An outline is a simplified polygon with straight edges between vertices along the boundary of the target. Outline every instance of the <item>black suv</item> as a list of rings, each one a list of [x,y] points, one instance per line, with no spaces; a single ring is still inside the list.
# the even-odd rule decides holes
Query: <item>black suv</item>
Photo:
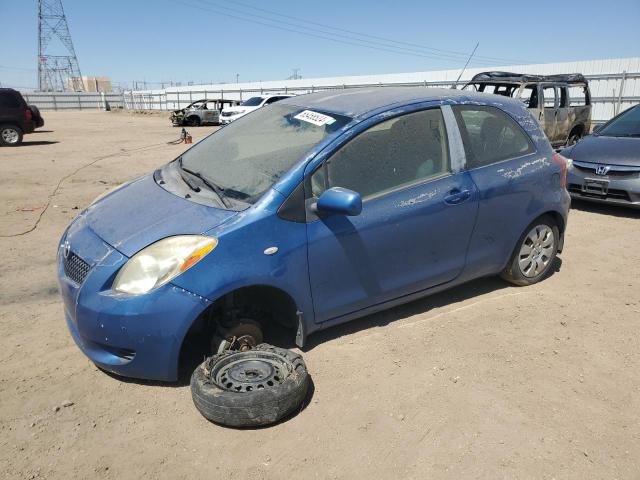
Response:
[[[32,108],[28,106],[21,94],[16,90],[8,88],[0,88],[0,145],[5,146],[17,146],[22,142],[23,134],[31,133],[40,122],[36,122]],[[40,117],[39,111],[36,116]]]

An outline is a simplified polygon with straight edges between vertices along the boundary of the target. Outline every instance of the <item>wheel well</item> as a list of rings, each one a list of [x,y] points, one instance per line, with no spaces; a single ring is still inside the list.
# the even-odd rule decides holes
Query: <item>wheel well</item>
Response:
[[[298,320],[297,305],[290,295],[278,288],[265,285],[258,285],[240,288],[220,297],[204,310],[193,323],[182,341],[180,352],[179,366],[181,370],[191,362],[195,361],[194,366],[202,360],[203,356],[211,354],[210,343],[216,328],[219,322],[245,318],[249,318],[257,321],[261,324],[266,342],[287,348],[294,345],[296,331]]]
[[[565,225],[564,222],[564,218],[558,212],[554,211],[549,211],[537,218],[539,218],[543,216],[548,216],[552,218],[554,220],[558,227],[559,232],[561,236],[564,234]]]
[[[574,126],[569,134],[569,136],[570,138],[573,134],[578,133],[582,136],[585,132],[585,128],[584,125],[580,124]]]

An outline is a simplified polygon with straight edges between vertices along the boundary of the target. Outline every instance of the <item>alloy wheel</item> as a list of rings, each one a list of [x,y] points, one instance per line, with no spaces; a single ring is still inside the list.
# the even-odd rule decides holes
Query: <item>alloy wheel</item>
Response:
[[[552,228],[547,225],[542,224],[532,228],[523,241],[518,258],[518,263],[520,270],[525,277],[530,278],[536,277],[544,272],[552,259],[555,246],[555,236]]]
[[[11,128],[6,128],[2,130],[1,135],[4,142],[8,144],[16,144],[19,140],[19,134],[15,129]]]

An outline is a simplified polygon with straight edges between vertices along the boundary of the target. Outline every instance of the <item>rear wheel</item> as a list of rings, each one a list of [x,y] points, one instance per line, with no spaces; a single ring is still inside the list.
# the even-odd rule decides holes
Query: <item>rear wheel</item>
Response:
[[[23,137],[23,133],[21,129],[14,125],[0,125],[0,145],[7,146],[15,146],[19,145],[22,141]]]
[[[519,240],[508,264],[501,274],[502,278],[516,285],[523,286],[534,284],[545,278],[549,272],[557,254],[559,238],[559,230],[557,225],[550,217],[544,216],[529,225]]]

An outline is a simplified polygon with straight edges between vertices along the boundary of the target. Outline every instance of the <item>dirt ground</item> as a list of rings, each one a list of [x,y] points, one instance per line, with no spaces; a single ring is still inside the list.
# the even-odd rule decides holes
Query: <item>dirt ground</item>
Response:
[[[576,204],[572,211],[561,265],[549,279],[533,287],[514,288],[496,279],[485,279],[312,336],[304,355],[316,389],[306,409],[274,427],[254,430],[226,429],[207,422],[193,407],[188,385],[148,383],[115,378],[97,370],[75,345],[66,329],[56,283],[55,260],[57,241],[72,218],[102,192],[176,157],[186,147],[165,144],[180,134],[165,117],[99,112],[46,112],[43,131],[26,137],[22,148],[0,148],[0,252],[0,476],[4,478],[203,478],[224,479],[327,478],[640,479],[640,212]],[[197,141],[214,128],[189,128]]]

